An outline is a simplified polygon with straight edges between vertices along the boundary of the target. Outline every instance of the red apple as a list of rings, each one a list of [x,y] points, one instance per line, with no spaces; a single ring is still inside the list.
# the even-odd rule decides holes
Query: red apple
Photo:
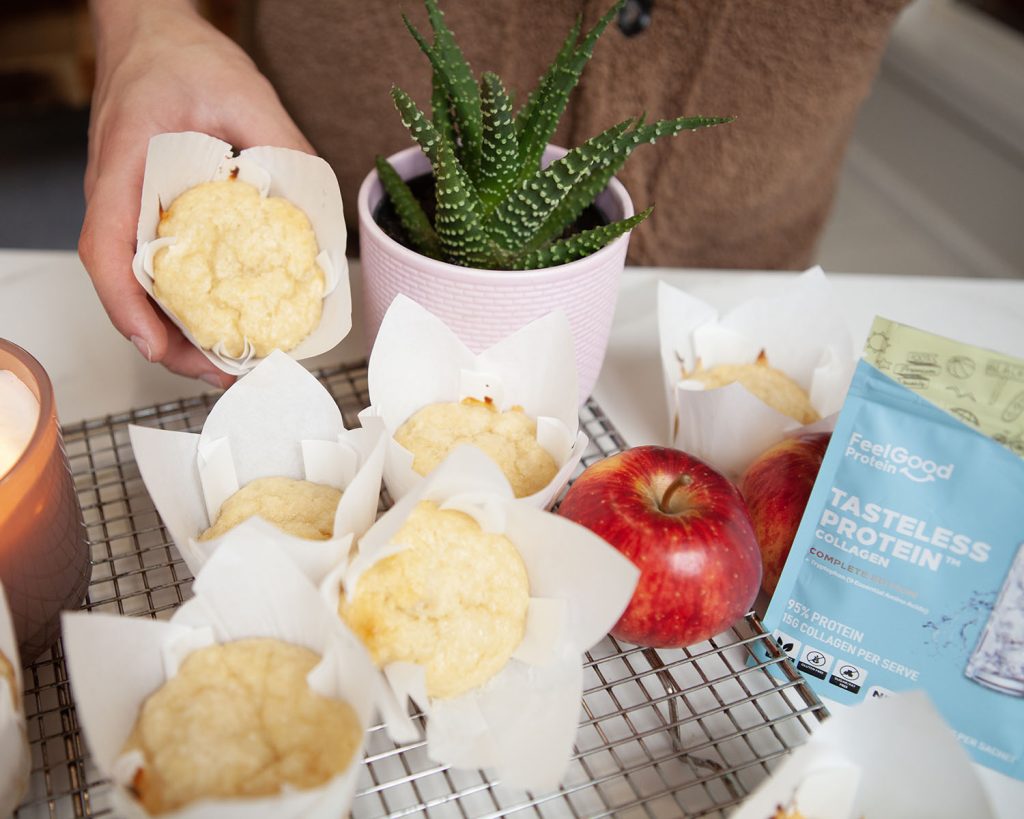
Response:
[[[572,484],[558,512],[595,532],[636,564],[642,573],[630,604],[611,633],[615,637],[634,644],[657,647],[681,647],[705,640],[724,630],[749,611],[757,592],[761,573],[761,558],[748,513],[736,487],[714,469],[683,451],[653,446],[635,447],[593,464]]]
[[[808,433],[785,439],[758,456],[747,469],[740,482],[740,490],[747,504],[761,552],[763,564],[762,588],[769,596],[774,592],[788,555],[831,436],[828,432]]]

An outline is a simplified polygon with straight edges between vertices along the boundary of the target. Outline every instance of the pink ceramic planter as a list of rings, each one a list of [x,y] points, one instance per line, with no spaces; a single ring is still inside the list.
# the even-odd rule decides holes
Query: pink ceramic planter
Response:
[[[410,297],[444,321],[470,349],[478,353],[533,320],[561,307],[567,313],[575,342],[581,403],[590,395],[604,360],[628,244],[628,233],[585,259],[555,267],[525,271],[482,270],[456,266],[427,258],[393,241],[371,217],[384,194],[375,170],[366,177],[359,190],[358,203],[364,316],[368,343],[371,347],[382,319],[392,300],[400,293]],[[598,207],[612,221],[633,216],[633,205],[622,184],[614,179],[597,200]],[[388,158],[405,180],[430,171],[429,162],[415,145]],[[565,152],[551,145],[544,155],[548,162]]]

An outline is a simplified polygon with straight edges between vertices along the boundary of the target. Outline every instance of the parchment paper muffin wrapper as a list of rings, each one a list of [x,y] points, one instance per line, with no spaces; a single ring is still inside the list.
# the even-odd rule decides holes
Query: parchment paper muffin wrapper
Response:
[[[12,815],[27,789],[31,764],[22,699],[24,683],[18,646],[4,588],[0,582],[0,651],[10,662],[13,667],[17,689],[13,698],[7,680],[0,677],[0,816]],[[13,699],[18,701],[19,706],[15,707]]]
[[[400,702],[411,699],[427,717],[427,753],[435,761],[463,768],[489,768],[505,784],[540,791],[554,789],[566,771],[578,723],[582,688],[582,653],[605,636],[630,601],[640,572],[630,561],[590,531],[566,519],[517,502],[501,470],[479,449],[465,444],[455,449],[435,471],[391,508],[359,542],[357,556],[349,565],[341,565],[322,582],[321,591],[332,611],[337,611],[341,587],[348,597],[358,593],[359,577],[377,562],[406,548],[391,541],[419,501],[429,500],[472,516],[484,531],[507,535],[522,556],[528,575],[531,595],[524,639],[505,667],[485,685],[454,698],[427,698],[424,667],[409,663],[393,663],[382,670]],[[388,721],[389,734],[399,743],[419,738],[409,719]]]
[[[153,257],[158,249],[173,243],[173,237],[157,238],[160,215],[180,194],[200,183],[225,179],[236,173],[238,179],[258,187],[261,196],[281,196],[300,208],[310,220],[320,252],[317,261],[326,277],[321,321],[302,342],[286,354],[297,361],[326,352],[342,341],[350,331],[352,306],[346,255],[346,229],[339,186],[332,169],[322,158],[287,148],[264,146],[247,148],[234,157],[229,143],[198,132],[164,133],[151,138],[148,148],[137,232],[137,247],[132,269],[139,283],[183,333],[215,366],[232,375],[242,375],[259,363],[248,343],[242,357],[230,357],[219,349],[203,350],[191,333],[155,295],[153,288]]]
[[[852,819],[856,817],[911,816],[951,819],[970,816],[979,819],[991,819],[993,814],[969,757],[922,690],[866,700],[856,706],[838,711],[816,729],[808,741],[794,752],[740,806],[730,819],[762,819],[773,815],[778,805],[798,809],[802,815],[819,819]]]
[[[260,477],[282,476],[325,484],[344,490],[335,515],[333,538],[325,541],[308,540],[280,533],[280,545],[315,583],[347,554],[354,538],[370,528],[377,515],[386,443],[383,423],[372,418],[360,428],[346,430],[341,412],[332,396],[303,366],[277,350],[226,391],[212,408],[200,434],[129,426],[129,435],[140,473],[168,532],[195,576],[225,538],[199,541],[197,537],[213,523],[224,501],[245,484]]]
[[[249,638],[268,637],[307,647],[323,657],[307,678],[312,689],[325,696],[344,699],[356,710],[364,735],[382,698],[391,696],[364,648],[339,619],[327,610],[313,585],[277,546],[277,531],[262,520],[249,520],[230,532],[192,586],[196,596],[179,608],[169,622],[85,612],[63,614],[64,649],[80,722],[94,760],[103,774],[115,781],[114,801],[116,814],[135,818],[148,815],[128,788],[140,762],[139,752],[121,753],[146,699],[175,674],[184,658],[199,647]],[[349,809],[364,750],[361,742],[348,768],[317,789],[290,790],[274,797],[204,800],[160,816],[193,819],[209,817],[339,817]]]
[[[372,417],[383,419],[388,441],[383,481],[394,499],[400,499],[424,479],[412,468],[413,454],[392,439],[396,431],[414,413],[427,405],[473,398],[482,401],[489,398],[501,412],[518,405],[537,423],[537,442],[553,457],[559,471],[542,490],[518,500],[541,509],[550,506],[568,481],[586,449],[588,438],[579,428],[576,360],[568,319],[560,309],[534,321],[477,355],[472,352],[445,323],[410,298],[399,294],[384,315],[368,364],[368,387],[371,405],[358,416],[365,425]]]
[[[856,357],[850,334],[823,270],[816,266],[782,287],[776,296],[750,299],[721,316],[715,307],[659,281],[658,318],[663,377],[670,424],[668,438],[673,446],[695,455],[735,480],[758,455],[788,435],[812,429],[831,430],[852,378]],[[700,382],[682,379],[684,373],[693,371],[699,361],[704,370],[723,364],[753,363],[763,349],[769,365],[789,375],[808,393],[810,401],[822,420],[805,426],[769,406],[738,383],[706,390]]]

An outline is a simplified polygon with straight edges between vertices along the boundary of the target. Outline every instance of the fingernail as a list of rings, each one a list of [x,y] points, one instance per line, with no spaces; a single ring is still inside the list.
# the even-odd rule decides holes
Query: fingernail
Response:
[[[204,373],[199,377],[202,381],[218,389],[222,389],[223,387],[220,377],[211,373]]]
[[[135,345],[138,350],[147,361],[152,362],[152,355],[150,345],[146,339],[137,335],[133,335],[130,340]]]

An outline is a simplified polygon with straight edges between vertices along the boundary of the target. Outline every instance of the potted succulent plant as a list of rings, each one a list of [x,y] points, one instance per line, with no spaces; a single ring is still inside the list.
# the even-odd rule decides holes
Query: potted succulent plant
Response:
[[[584,35],[578,18],[554,60],[524,104],[515,112],[508,92],[497,75],[485,72],[478,83],[435,1],[425,0],[433,43],[402,17],[433,68],[430,117],[402,89],[392,89],[394,103],[417,145],[378,162],[361,186],[358,199],[364,310],[368,338],[372,341],[385,311],[398,293],[408,295],[446,322],[470,348],[479,351],[559,306],[568,314],[576,347],[581,401],[589,395],[603,361],[630,230],[649,215],[651,208],[635,214],[631,201],[614,175],[636,147],[679,132],[728,122],[729,117],[685,117],[648,123],[641,117],[618,123],[569,151],[548,144],[598,38],[624,5],[620,0]],[[379,222],[380,210],[391,210],[401,228],[386,231]],[[594,205],[601,216],[592,226],[581,225],[581,216]]]

